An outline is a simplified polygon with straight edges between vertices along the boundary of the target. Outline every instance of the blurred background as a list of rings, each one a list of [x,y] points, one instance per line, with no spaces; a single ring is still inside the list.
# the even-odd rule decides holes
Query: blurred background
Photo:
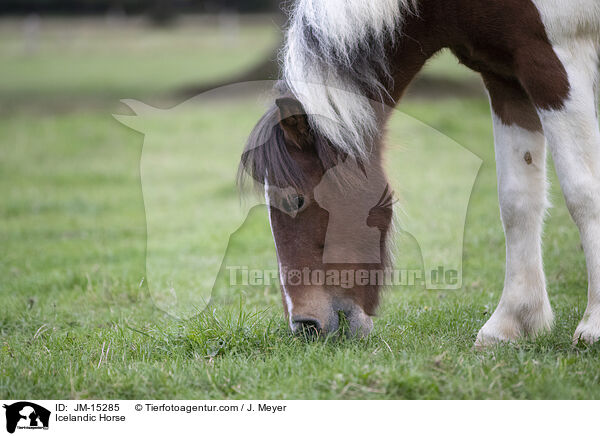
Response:
[[[271,69],[275,50],[281,38],[279,27],[282,21],[276,4],[268,0],[244,1],[155,1],[131,0],[120,1],[10,0],[0,5],[0,56],[2,60],[2,81],[0,92],[2,110],[6,111],[16,107],[34,106],[44,112],[40,104],[62,107],[86,106],[113,102],[123,97],[146,98],[163,98],[187,93],[190,87],[192,93],[206,84],[265,65]],[[264,71],[262,75],[269,75],[270,71]]]
[[[220,85],[242,81],[273,79],[277,77],[277,53],[282,41],[287,9],[291,3],[272,0],[176,0],[5,0],[0,5],[0,58],[2,62],[0,89],[0,111],[6,112],[19,107],[27,107],[39,110],[88,106],[110,103],[124,97],[146,99],[154,102],[167,101],[174,103]],[[429,66],[414,87],[422,95],[481,95],[481,86],[451,58],[443,56],[433,65]]]

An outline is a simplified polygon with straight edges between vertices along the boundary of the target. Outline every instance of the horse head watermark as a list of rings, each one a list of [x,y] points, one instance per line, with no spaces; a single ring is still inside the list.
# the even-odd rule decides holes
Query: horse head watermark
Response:
[[[391,253],[404,247],[392,243],[392,233],[399,232],[413,237],[420,248],[422,272],[419,279],[425,289],[459,289],[462,285],[462,241],[469,198],[481,164],[478,157],[438,131],[399,111],[394,112],[383,156],[360,158],[340,154],[324,156],[321,149],[302,150],[307,144],[288,136],[296,131],[310,133],[310,126],[302,126],[301,109],[283,115],[280,107],[264,128],[260,139],[242,149],[274,85],[271,81],[231,85],[205,93],[167,110],[158,109],[133,100],[123,100],[136,115],[114,115],[120,122],[144,134],[140,165],[140,174],[147,224],[146,280],[152,298],[157,307],[177,317],[189,317],[204,309],[211,300],[217,276],[227,274],[224,262],[232,236],[244,223],[249,213],[257,207],[268,207],[277,250],[278,270],[304,269],[330,271],[351,265],[354,287],[364,276],[354,274],[359,270],[408,270],[404,265],[395,265]],[[241,165],[242,176],[247,174],[261,195],[244,195],[241,200],[236,184],[240,157],[249,152],[258,153]],[[327,285],[313,286],[314,292],[322,294]],[[284,305],[294,305],[289,295],[284,295]],[[271,149],[278,145],[287,144],[285,150]],[[257,265],[261,270],[269,270],[272,265]],[[313,275],[320,284],[321,272]],[[282,288],[289,284],[279,281]]]

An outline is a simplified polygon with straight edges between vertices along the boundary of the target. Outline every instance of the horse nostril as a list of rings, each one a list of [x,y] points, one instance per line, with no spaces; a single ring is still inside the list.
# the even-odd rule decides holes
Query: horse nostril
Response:
[[[293,320],[292,327],[293,333],[303,335],[310,337],[318,336],[321,332],[321,325],[319,321],[315,319],[309,318],[302,318]]]

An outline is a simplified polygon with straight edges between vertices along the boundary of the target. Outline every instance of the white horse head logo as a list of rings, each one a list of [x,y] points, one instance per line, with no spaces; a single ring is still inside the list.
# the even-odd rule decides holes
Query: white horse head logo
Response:
[[[236,188],[236,174],[243,145],[255,122],[247,113],[261,113],[260,97],[274,87],[271,81],[231,85],[208,92],[167,110],[158,109],[134,100],[122,101],[135,112],[135,116],[115,115],[116,120],[145,135],[140,162],[140,175],[146,215],[147,234],[146,279],[154,303],[161,309],[176,317],[189,317],[204,309],[210,300],[231,236],[245,220],[251,208],[266,202],[258,197],[240,201]],[[442,134],[414,119],[398,112],[388,143],[403,143],[402,147],[390,145],[386,158],[395,193],[399,193],[403,212],[399,226],[418,241],[422,254],[427,288],[459,288],[462,265],[462,239],[467,207],[473,185],[481,164],[480,159]],[[341,205],[335,201],[337,188],[326,174],[316,193],[317,199],[322,208],[338,209]],[[440,267],[459,272],[454,283],[438,283],[430,272]],[[368,173],[364,175],[373,182],[373,198],[379,199],[386,188],[377,184],[377,175]],[[446,203],[444,192],[460,192],[460,202]],[[245,95],[244,101],[222,99],[223,95]],[[376,249],[365,251],[367,257],[379,256]],[[411,144],[411,138],[416,136],[426,144]],[[332,220],[329,231],[341,231]],[[378,229],[371,229],[373,241],[377,241]],[[459,163],[460,168],[447,167],[447,162]],[[356,225],[360,226],[365,217],[357,217]],[[451,172],[452,178],[438,177]],[[433,162],[428,158],[435,155],[440,157]],[[289,192],[282,188],[282,198]],[[350,159],[345,165],[356,165]]]

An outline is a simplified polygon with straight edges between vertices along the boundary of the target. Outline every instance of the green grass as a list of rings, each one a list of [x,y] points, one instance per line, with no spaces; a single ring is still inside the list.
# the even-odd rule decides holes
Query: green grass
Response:
[[[371,337],[361,340],[344,339],[309,342],[288,333],[277,286],[246,288],[228,285],[221,270],[209,309],[188,320],[175,320],[154,306],[145,277],[146,223],[139,168],[143,137],[113,120],[109,106],[60,112],[16,110],[0,119],[0,376],[0,398],[259,398],[282,399],[471,398],[600,398],[599,347],[571,347],[571,336],[585,308],[586,271],[577,232],[569,217],[553,176],[552,207],[544,236],[548,291],[557,316],[553,331],[538,338],[476,352],[472,348],[476,334],[498,303],[504,274],[504,242],[497,204],[491,123],[486,100],[404,101],[401,110],[441,131],[484,160],[470,202],[465,230],[463,290],[430,292],[416,287],[387,290]],[[241,145],[230,139],[241,137],[260,114],[247,100],[231,101],[206,108],[190,108],[172,122],[157,124],[161,136],[191,151],[198,143],[197,134],[219,148],[212,156],[215,180],[207,195],[218,203],[236,195],[227,187]],[[273,245],[264,207],[258,207],[235,234],[228,249],[226,263],[275,266]],[[71,85],[58,72],[52,81],[30,79],[44,93],[61,95]],[[211,210],[198,222],[181,221],[184,235],[220,218],[219,210]],[[12,76],[14,91],[5,80],[3,94],[27,99],[25,79]],[[113,69],[124,77],[113,90],[131,98],[140,89],[117,67]],[[202,259],[208,265],[221,261],[216,242],[209,239]],[[164,250],[177,253],[183,240],[176,234],[162,241]],[[188,210],[176,210],[159,218],[167,225],[178,223]],[[105,84],[91,80],[79,96],[101,94]],[[400,259],[418,256],[417,247],[407,243]],[[165,89],[188,79],[165,78]],[[226,55],[203,54],[203,63]],[[156,83],[149,79],[144,92],[150,92]],[[189,168],[185,166],[180,176],[185,179]],[[6,35],[0,38],[0,46],[6,46]],[[192,193],[182,186],[183,198]],[[39,106],[46,100],[38,95]]]
[[[0,19],[0,57],[2,64],[0,87],[0,101],[7,105],[22,105],[28,100],[32,100],[30,106],[41,99],[50,100],[63,104],[99,101],[109,103],[125,96],[132,98],[155,97],[177,88],[221,79],[226,75],[249,68],[271,53],[280,40],[280,29],[267,18],[242,19],[236,36],[230,36],[225,25],[220,27],[218,17],[197,17],[183,20],[177,27],[164,29],[151,27],[144,19],[131,20],[121,23],[95,19],[73,20],[56,18],[43,20],[34,36],[27,36],[22,20]]]

